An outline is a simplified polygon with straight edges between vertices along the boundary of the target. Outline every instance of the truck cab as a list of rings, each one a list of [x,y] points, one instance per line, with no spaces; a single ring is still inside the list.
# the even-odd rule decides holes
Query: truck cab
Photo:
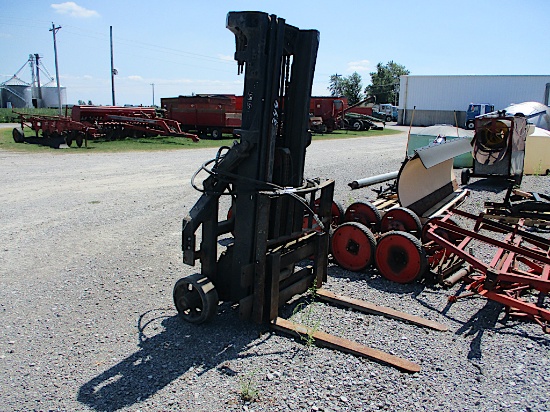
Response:
[[[486,114],[494,111],[494,105],[485,103],[481,104],[470,103],[466,115],[466,121],[465,125],[467,129],[473,130],[475,127],[475,117]]]

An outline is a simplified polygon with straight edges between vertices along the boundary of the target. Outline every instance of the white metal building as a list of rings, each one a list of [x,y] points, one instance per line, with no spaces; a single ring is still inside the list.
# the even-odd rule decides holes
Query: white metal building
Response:
[[[464,127],[467,107],[471,103],[486,103],[493,104],[496,110],[504,109],[512,104],[530,101],[549,105],[550,83],[550,75],[465,75],[423,76],[405,75],[400,77],[399,110],[399,124],[410,125],[412,118],[414,126],[427,126],[437,124],[448,124],[455,125],[455,116],[460,127]]]

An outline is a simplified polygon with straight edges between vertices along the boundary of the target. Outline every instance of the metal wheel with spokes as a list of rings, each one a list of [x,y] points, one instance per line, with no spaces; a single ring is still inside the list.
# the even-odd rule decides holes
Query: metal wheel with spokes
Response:
[[[354,222],[349,222],[341,225],[335,230],[331,238],[331,245],[332,255],[338,265],[345,269],[352,271],[359,271],[363,270],[372,264],[374,253],[376,246],[376,241],[371,231],[365,226],[360,223]]]
[[[216,313],[219,300],[217,291],[211,281],[201,274],[194,274],[185,277],[177,281],[174,287],[173,294],[174,302],[180,316],[185,321],[196,324],[200,324],[211,319]]]
[[[376,248],[375,257],[376,266],[383,277],[391,281],[403,284],[412,282],[421,277],[425,272],[427,265],[427,259],[426,254],[419,240],[409,233],[398,231],[392,231],[385,234],[378,239],[378,244]]]

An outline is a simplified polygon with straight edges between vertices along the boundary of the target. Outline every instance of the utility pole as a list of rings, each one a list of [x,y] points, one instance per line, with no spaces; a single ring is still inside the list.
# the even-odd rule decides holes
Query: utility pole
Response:
[[[152,83],[150,84],[152,87],[152,96],[153,100],[152,100],[153,102],[152,104],[154,107],[155,103],[155,94],[154,85],[156,84]]]
[[[62,106],[60,88],[59,74],[58,63],[57,51],[56,42],[56,34],[61,28],[61,26],[55,27],[54,23],[52,21],[52,28],[48,31],[51,31],[53,35],[54,49],[55,62],[56,76],[57,87],[58,97],[59,112],[59,116],[62,116]]]
[[[114,67],[113,46],[113,41],[112,26],[110,26],[110,49],[111,69],[111,73],[112,93],[112,105],[114,106],[116,105],[115,100],[115,92],[114,77],[117,73],[116,69]]]
[[[41,87],[40,80],[40,76],[39,61],[40,57],[38,53],[35,54],[36,71],[37,91],[37,97],[38,99],[42,99]]]

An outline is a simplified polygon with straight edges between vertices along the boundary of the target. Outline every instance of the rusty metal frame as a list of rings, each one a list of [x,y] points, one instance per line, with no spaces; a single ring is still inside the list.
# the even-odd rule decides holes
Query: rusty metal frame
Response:
[[[526,230],[521,219],[516,225],[509,225],[486,218],[482,214],[478,216],[453,208],[441,221],[428,222],[429,227],[425,233],[426,237],[467,262],[473,270],[469,277],[469,283],[465,289],[501,303],[505,305],[509,313],[528,318],[540,324],[546,333],[550,333],[550,310],[544,307],[544,301],[550,291],[550,241]],[[473,240],[498,248],[489,264],[475,257],[466,249]],[[454,215],[459,216],[474,223],[473,230],[463,228],[446,221]],[[439,227],[462,238],[462,241],[456,244],[435,233]],[[538,291],[538,300],[536,304],[528,301],[522,297],[528,289]],[[504,235],[503,241],[480,233],[481,230]],[[520,270],[519,263],[528,266],[528,270]],[[454,301],[459,297],[455,296],[449,300]]]

